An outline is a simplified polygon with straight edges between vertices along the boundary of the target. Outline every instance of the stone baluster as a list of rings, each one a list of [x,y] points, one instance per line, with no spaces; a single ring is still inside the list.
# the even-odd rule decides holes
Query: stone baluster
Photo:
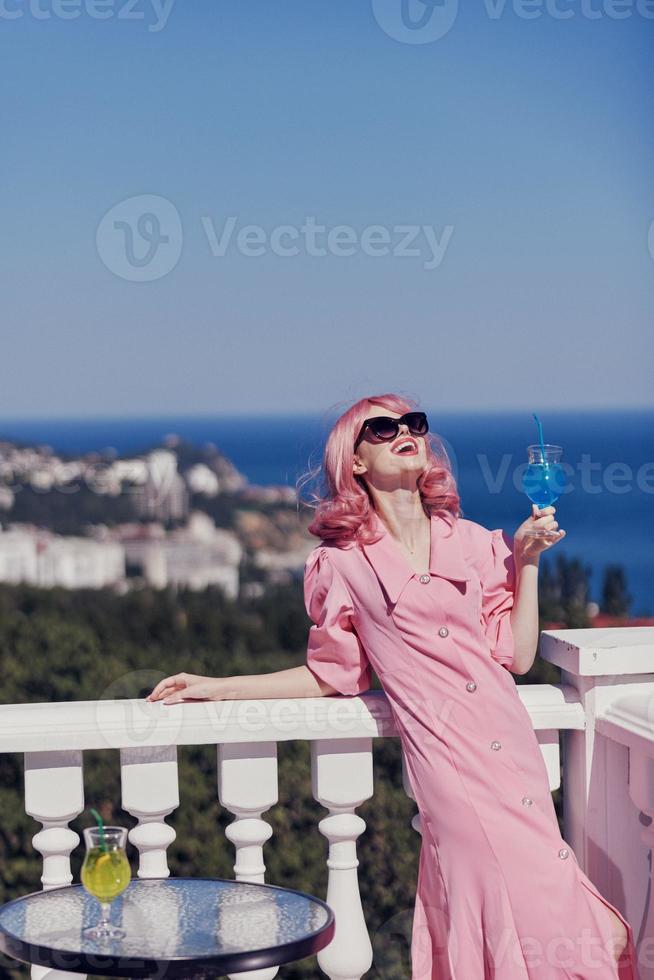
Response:
[[[561,684],[573,693],[584,711],[584,729],[563,730],[564,836],[573,848],[582,869],[598,889],[631,923],[642,960],[642,980],[654,980],[654,969],[648,961],[651,935],[641,930],[648,911],[648,888],[650,881],[651,840],[643,813],[652,813],[651,769],[638,750],[641,743],[650,749],[652,673],[654,650],[654,630],[649,628],[620,627],[603,629],[572,629],[541,632],[541,657],[561,668]],[[624,706],[626,699],[643,697],[643,701],[633,716]]]
[[[356,841],[366,828],[365,821],[355,813],[356,808],[373,795],[372,738],[317,740],[311,743],[313,795],[330,813],[317,824],[319,829],[329,842],[327,902],[335,913],[336,929],[333,941],[316,955],[319,965],[331,980],[358,980],[372,965],[372,947],[363,913],[358,882]]]
[[[234,871],[236,880],[265,883],[265,865],[263,857],[263,845],[272,835],[272,827],[260,816],[278,801],[277,747],[275,742],[219,744],[217,749],[218,795],[221,804],[237,817],[226,829],[226,835],[236,848]],[[236,980],[269,980],[277,974],[278,967],[229,974]],[[257,934],[260,942],[265,943],[268,928],[270,941],[273,945],[277,934],[277,921],[266,922],[258,921]]]
[[[42,824],[42,829],[32,839],[33,845],[43,856],[43,869],[41,880],[44,890],[70,885],[72,881],[70,854],[79,843],[79,835],[70,829],[68,823],[82,812],[84,805],[83,772],[83,756],[81,751],[54,751],[50,752],[26,752],[24,758],[25,774],[25,807],[27,813]],[[83,974],[31,966],[31,980],[82,980]]]
[[[139,820],[138,825],[129,832],[129,840],[139,851],[138,878],[167,878],[170,873],[167,861],[167,849],[176,837],[175,830],[165,822],[165,817],[179,806],[177,751],[175,746],[143,747],[120,749],[122,800],[124,809]]]
[[[53,752],[29,752],[25,754],[25,796],[26,812],[44,826],[32,839],[33,847],[43,855],[43,872],[41,878],[44,889],[71,884],[70,854],[80,841],[79,835],[68,827],[68,823],[82,812],[84,804],[82,751],[58,751]]]

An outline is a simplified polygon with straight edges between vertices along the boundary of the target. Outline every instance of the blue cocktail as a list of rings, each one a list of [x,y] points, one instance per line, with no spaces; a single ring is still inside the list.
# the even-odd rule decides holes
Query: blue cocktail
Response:
[[[549,444],[536,444],[528,446],[528,465],[522,478],[522,489],[531,501],[537,504],[539,508],[544,508],[553,504],[559,497],[563,490],[565,483],[565,473],[560,461],[562,454],[562,447]],[[542,537],[552,538],[558,536],[558,531],[548,531],[544,529],[535,529],[529,533]]]

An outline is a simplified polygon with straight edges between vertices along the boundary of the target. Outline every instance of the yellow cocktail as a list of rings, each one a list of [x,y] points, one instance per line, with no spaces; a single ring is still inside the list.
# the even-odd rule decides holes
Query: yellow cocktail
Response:
[[[127,888],[131,879],[131,868],[125,852],[127,833],[126,828],[106,826],[101,831],[97,828],[85,828],[84,834],[86,853],[81,872],[81,880],[86,890],[100,902],[102,911],[100,921],[97,925],[83,930],[84,937],[92,939],[117,938],[124,936],[124,930],[112,925],[109,920],[112,902]]]
[[[118,847],[105,852],[99,847],[93,847],[87,854],[81,872],[81,879],[86,890],[101,902],[111,903],[127,886],[131,879],[131,869],[125,851]]]

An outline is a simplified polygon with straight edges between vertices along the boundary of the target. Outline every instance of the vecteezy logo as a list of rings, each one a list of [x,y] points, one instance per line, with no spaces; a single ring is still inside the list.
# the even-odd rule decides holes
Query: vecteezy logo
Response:
[[[104,215],[97,228],[96,245],[99,256],[107,268],[116,275],[128,281],[141,282],[156,280],[168,274],[176,265],[180,258],[183,240],[183,234],[180,216],[174,205],[165,198],[155,195],[139,195],[125,200],[115,205]]]
[[[374,16],[382,30],[392,38],[403,43],[414,44],[430,43],[439,39],[448,33],[454,24],[458,13],[458,0],[372,0],[372,7]]]

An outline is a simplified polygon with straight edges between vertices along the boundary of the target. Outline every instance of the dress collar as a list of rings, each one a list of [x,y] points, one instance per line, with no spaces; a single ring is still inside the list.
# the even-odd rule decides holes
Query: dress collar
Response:
[[[373,511],[373,525],[376,532],[381,532],[383,537],[371,544],[362,544],[361,546],[391,602],[395,604],[406,585],[416,573],[409,563],[400,546],[394,539],[377,513]],[[469,581],[471,577],[464,556],[456,519],[452,530],[444,518],[433,513],[430,519],[430,543],[431,551],[429,571],[433,574],[457,581]]]

